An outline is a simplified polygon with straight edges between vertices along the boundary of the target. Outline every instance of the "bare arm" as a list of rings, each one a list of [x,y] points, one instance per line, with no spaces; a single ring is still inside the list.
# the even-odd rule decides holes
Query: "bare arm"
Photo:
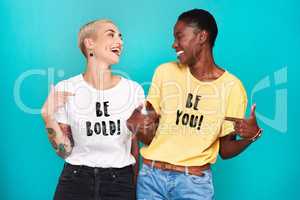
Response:
[[[249,118],[247,119],[242,119],[229,117],[225,117],[225,120],[231,121],[234,123],[234,127],[235,131],[230,134],[221,138],[220,139],[220,148],[219,152],[221,157],[224,159],[226,159],[234,157],[242,152],[254,141],[261,135],[262,129],[260,129],[257,123],[255,112],[256,105],[251,106],[251,113]],[[242,138],[241,140],[237,140],[237,134],[241,136]]]
[[[58,108],[65,105],[66,102],[69,96],[73,95],[73,94],[66,92],[55,92],[54,86],[51,86],[51,90],[47,99],[41,110],[42,114],[42,117],[44,121],[47,132],[48,138],[53,147],[58,155],[64,159],[70,155],[72,151],[72,149],[74,145],[71,129],[69,125],[60,123],[57,122],[54,117],[54,113],[57,112]]]
[[[236,140],[236,135],[234,132],[229,135],[220,138],[220,148],[219,153],[223,160],[224,159],[228,159],[236,156],[245,150],[251,143],[251,141],[249,140],[244,139],[240,140]]]
[[[56,152],[60,157],[64,159],[68,157],[71,153],[74,145],[71,129],[69,125],[65,124],[59,123],[53,120],[45,120],[46,130],[47,128],[47,133],[49,141]]]
[[[130,117],[127,121],[127,126],[130,131],[136,135],[137,140],[142,142],[146,145],[149,145],[154,137],[159,123],[159,117],[152,106],[148,101],[147,104],[147,110],[148,114],[144,116],[141,112],[141,107],[138,108],[134,110],[134,111]]]

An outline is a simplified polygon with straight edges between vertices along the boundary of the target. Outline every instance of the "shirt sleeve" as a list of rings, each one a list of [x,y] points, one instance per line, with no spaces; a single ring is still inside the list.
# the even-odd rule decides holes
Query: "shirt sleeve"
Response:
[[[136,89],[135,102],[134,100],[135,104],[135,108],[136,108],[140,105],[142,105],[145,101],[145,94],[143,88],[138,84],[137,83]]]
[[[59,108],[57,112],[56,112],[54,116],[56,121],[60,123],[66,124],[70,124],[67,110],[67,102],[64,106]],[[61,92],[68,91],[68,88],[67,81],[63,81],[59,82],[55,87],[55,90],[56,92],[61,91]]]
[[[148,101],[151,103],[155,110],[157,114],[160,114],[161,110],[160,104],[161,102],[161,97],[162,79],[162,75],[159,71],[159,67],[155,72],[153,76],[151,85],[149,89],[147,97],[147,101]]]
[[[245,90],[241,82],[237,81],[232,87],[231,91],[230,89],[226,110],[225,113],[225,117],[244,118],[245,113],[247,105],[247,95]],[[221,132],[219,137],[222,137],[234,132],[234,126],[233,122],[224,120],[222,125]]]

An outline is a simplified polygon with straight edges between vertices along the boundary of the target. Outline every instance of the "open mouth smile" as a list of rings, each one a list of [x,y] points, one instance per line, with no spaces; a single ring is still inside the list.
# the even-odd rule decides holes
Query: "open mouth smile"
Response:
[[[120,56],[121,52],[121,48],[117,47],[113,47],[112,46],[111,51],[118,56]]]

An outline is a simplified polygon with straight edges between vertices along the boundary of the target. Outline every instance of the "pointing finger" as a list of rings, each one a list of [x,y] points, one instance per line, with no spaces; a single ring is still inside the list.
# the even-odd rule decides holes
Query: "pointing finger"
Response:
[[[55,87],[52,83],[50,86],[50,92],[48,93],[54,93],[55,91]]]

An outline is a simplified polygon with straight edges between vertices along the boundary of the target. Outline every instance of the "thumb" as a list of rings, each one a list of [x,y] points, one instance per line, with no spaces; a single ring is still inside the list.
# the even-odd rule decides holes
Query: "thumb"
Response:
[[[251,118],[255,118],[256,117],[255,114],[256,107],[256,103],[254,103],[251,107],[251,111],[250,116]]]
[[[130,139],[134,140],[138,138],[137,137],[136,134],[132,134],[132,138]]]
[[[135,110],[140,111],[141,111],[144,105],[142,102]]]
[[[50,93],[55,91],[55,86],[52,84],[50,84]]]
[[[55,93],[55,86],[52,84],[50,84],[50,90],[48,94],[48,96],[53,96]]]

